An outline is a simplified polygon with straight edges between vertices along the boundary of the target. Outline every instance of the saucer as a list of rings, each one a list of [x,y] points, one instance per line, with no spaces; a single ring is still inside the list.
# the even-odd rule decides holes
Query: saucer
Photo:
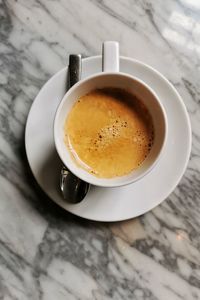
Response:
[[[164,107],[168,118],[168,135],[165,149],[159,161],[152,171],[135,183],[126,186],[113,188],[105,188],[92,186],[84,200],[78,204],[68,204],[63,199],[59,187],[59,177],[62,164],[55,150],[53,135],[53,125],[55,113],[59,103],[63,97],[66,91],[67,79],[67,68],[63,69],[53,76],[42,88],[34,101],[29,113],[26,126],[25,138],[25,142],[27,157],[33,174],[36,180],[45,193],[55,202],[66,210],[76,215],[87,219],[99,221],[119,221],[129,219],[145,213],[161,203],[174,189],[180,180],[187,166],[191,149],[191,128],[188,114],[182,99],[175,89],[166,78],[154,69],[136,60],[124,57],[120,57],[120,71],[124,72],[139,78],[152,87],[158,96]],[[101,71],[102,64],[102,60],[101,56],[96,56],[83,59],[82,74],[82,79]]]

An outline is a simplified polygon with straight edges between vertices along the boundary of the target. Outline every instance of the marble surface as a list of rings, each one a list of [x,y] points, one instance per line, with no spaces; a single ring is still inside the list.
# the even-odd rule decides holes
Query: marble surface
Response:
[[[200,127],[200,2],[196,0],[137,0],[133,1],[123,0],[87,0],[83,1],[73,0],[0,0],[0,7],[0,235],[0,299],[5,300],[49,300],[53,299],[68,300],[134,299],[139,300],[193,300],[200,299]],[[163,73],[175,86],[183,98],[191,118],[193,134],[193,143],[191,159],[187,170],[179,185],[166,201],[147,214],[133,220],[111,224],[100,223],[83,220],[65,212],[50,201],[38,188],[34,181],[25,158],[24,139],[25,122],[32,103],[39,90],[48,78],[68,63],[68,53],[79,52],[86,56],[98,54],[103,40],[116,40],[120,42],[121,54],[141,60]]]

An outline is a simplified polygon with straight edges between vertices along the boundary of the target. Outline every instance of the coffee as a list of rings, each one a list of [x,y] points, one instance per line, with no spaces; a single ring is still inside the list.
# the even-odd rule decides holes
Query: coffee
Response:
[[[65,136],[65,143],[76,163],[81,167],[98,177],[105,178],[109,178],[126,175],[140,166],[150,152],[153,142],[153,124],[152,119],[147,109],[142,102],[134,95],[125,90],[117,88],[104,88],[94,90],[79,98],[72,108],[65,122],[64,130]]]

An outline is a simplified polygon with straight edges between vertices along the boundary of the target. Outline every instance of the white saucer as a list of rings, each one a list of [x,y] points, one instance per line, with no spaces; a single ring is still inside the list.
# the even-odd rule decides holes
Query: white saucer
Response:
[[[37,96],[32,106],[27,120],[25,138],[26,150],[29,163],[34,176],[40,186],[49,197],[59,205],[68,211],[74,214],[88,219],[100,221],[118,221],[132,218],[145,213],[159,204],[170,195],[176,186],[184,173],[188,162],[191,149],[191,128],[189,118],[184,104],[180,96],[166,78],[152,68],[138,61],[128,58],[120,57],[120,70],[127,73],[135,76],[141,79],[152,87],[161,100],[167,114],[169,128],[168,137],[165,150],[160,160],[153,170],[143,178],[137,182],[127,186],[116,188],[102,188],[93,186],[87,196],[81,203],[74,205],[64,202],[59,189],[59,177],[61,166],[61,162],[56,152],[53,137],[53,122],[56,109],[66,90],[67,75],[67,68],[63,69],[53,76],[43,87]],[[102,64],[100,56],[83,59],[83,69],[82,78],[86,77],[100,71]]]

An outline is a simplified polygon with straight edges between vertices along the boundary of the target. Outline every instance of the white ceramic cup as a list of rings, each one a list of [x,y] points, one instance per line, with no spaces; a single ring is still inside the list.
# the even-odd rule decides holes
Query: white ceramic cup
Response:
[[[157,96],[150,86],[149,86],[142,81],[134,77],[121,72],[119,72],[119,46],[117,42],[109,41],[103,44],[102,62],[103,64],[103,72],[96,74],[78,82],[65,94],[57,110],[54,123],[54,136],[55,144],[58,154],[66,167],[79,178],[91,184],[104,187],[116,187],[132,183],[138,180],[147,174],[157,163],[163,151],[165,145],[167,134],[167,118],[163,107]],[[150,152],[140,167],[125,176],[110,178],[98,178],[77,165],[64,141],[64,124],[67,117],[73,106],[78,99],[92,90],[106,87],[112,87],[125,89],[137,96],[144,104],[150,113],[152,117],[154,128],[154,142]]]

